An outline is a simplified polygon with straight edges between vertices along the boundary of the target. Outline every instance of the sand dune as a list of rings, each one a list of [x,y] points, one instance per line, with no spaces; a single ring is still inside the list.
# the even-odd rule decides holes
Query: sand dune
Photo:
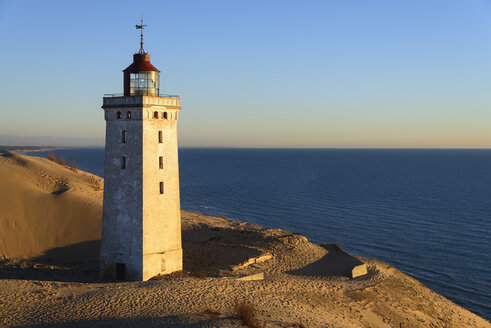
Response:
[[[434,292],[415,280],[382,261],[350,256],[335,245],[314,245],[303,236],[280,229],[269,229],[247,223],[182,211],[184,271],[145,282],[112,282],[99,280],[97,256],[99,247],[102,192],[96,191],[88,173],[73,171],[44,159],[3,152],[0,157],[0,252],[4,257],[0,262],[0,326],[63,327],[244,327],[244,323],[237,315],[236,301],[245,301],[255,308],[257,327],[451,327],[491,327],[489,323]],[[350,269],[361,262],[368,264],[368,274],[355,279],[350,278]],[[263,280],[237,280],[251,275],[262,276]]]
[[[100,240],[100,232],[102,209],[102,192],[95,192],[94,184],[89,181],[91,174],[76,172],[43,158],[24,156],[2,150],[0,154],[0,256],[9,257],[28,257],[41,256],[50,250],[92,240]],[[60,251],[50,255],[57,257],[64,257],[64,252]]]

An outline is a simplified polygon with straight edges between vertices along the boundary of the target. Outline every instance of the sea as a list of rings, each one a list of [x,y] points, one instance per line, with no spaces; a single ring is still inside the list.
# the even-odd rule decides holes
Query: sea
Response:
[[[491,150],[395,149],[265,149],[181,148],[179,152],[181,207],[186,210],[248,222],[272,228],[281,228],[302,234],[315,243],[335,243],[351,254],[384,260],[456,303],[491,321]],[[55,155],[77,163],[79,168],[103,177],[104,148],[73,148],[51,150]],[[47,157],[47,150],[27,153],[36,156]]]

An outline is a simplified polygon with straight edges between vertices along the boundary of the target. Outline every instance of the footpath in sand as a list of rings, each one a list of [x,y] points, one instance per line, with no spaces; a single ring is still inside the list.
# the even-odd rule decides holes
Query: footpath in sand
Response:
[[[314,245],[303,236],[279,229],[269,229],[245,223],[182,211],[184,271],[145,282],[122,282],[100,281],[98,277],[98,257],[102,208],[101,182],[92,175],[54,163],[49,160],[0,151],[0,294],[0,327],[242,327],[246,325],[237,315],[237,303],[249,304],[255,314],[248,327],[491,327],[490,323],[432,291],[417,281],[382,261],[350,256],[334,245]],[[353,279],[349,278],[350,268],[359,260],[367,264],[369,274]],[[249,274],[263,280],[237,280]]]

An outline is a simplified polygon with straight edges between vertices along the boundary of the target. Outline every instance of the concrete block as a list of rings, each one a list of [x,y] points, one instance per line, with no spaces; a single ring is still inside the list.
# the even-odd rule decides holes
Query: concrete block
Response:
[[[237,278],[237,280],[242,281],[262,280],[264,279],[264,273],[262,272],[260,273],[254,274],[242,277],[241,278]]]
[[[271,259],[272,259],[272,255],[268,254],[261,256],[257,258],[255,258],[255,263],[259,263],[267,261]]]
[[[368,273],[366,264],[362,264],[357,266],[356,266],[352,269],[351,274],[351,278],[354,278],[365,275]]]
[[[245,268],[253,264],[257,263],[261,263],[269,260],[272,259],[272,255],[268,254],[257,257],[250,258],[246,261],[238,265],[232,267],[232,271],[235,271],[240,269]]]

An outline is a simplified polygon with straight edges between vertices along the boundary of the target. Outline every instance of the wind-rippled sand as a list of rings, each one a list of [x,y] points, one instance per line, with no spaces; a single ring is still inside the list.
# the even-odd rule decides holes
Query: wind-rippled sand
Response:
[[[70,169],[45,159],[4,152],[0,154],[0,256],[0,326],[63,327],[240,327],[245,325],[236,315],[236,302],[245,301],[254,307],[258,324],[268,327],[491,327],[488,322],[430,290],[417,281],[384,262],[371,259],[351,257],[334,245],[314,245],[302,236],[279,229],[268,229],[240,222],[182,211],[184,271],[145,282],[107,282],[98,280],[98,253],[102,207],[102,192],[97,190],[97,181],[87,173]],[[360,260],[368,264],[368,275],[354,279],[348,277],[350,267]],[[264,280],[240,281],[236,278],[263,272]],[[258,258],[265,255],[273,257],[263,262],[244,265],[252,258]]]

